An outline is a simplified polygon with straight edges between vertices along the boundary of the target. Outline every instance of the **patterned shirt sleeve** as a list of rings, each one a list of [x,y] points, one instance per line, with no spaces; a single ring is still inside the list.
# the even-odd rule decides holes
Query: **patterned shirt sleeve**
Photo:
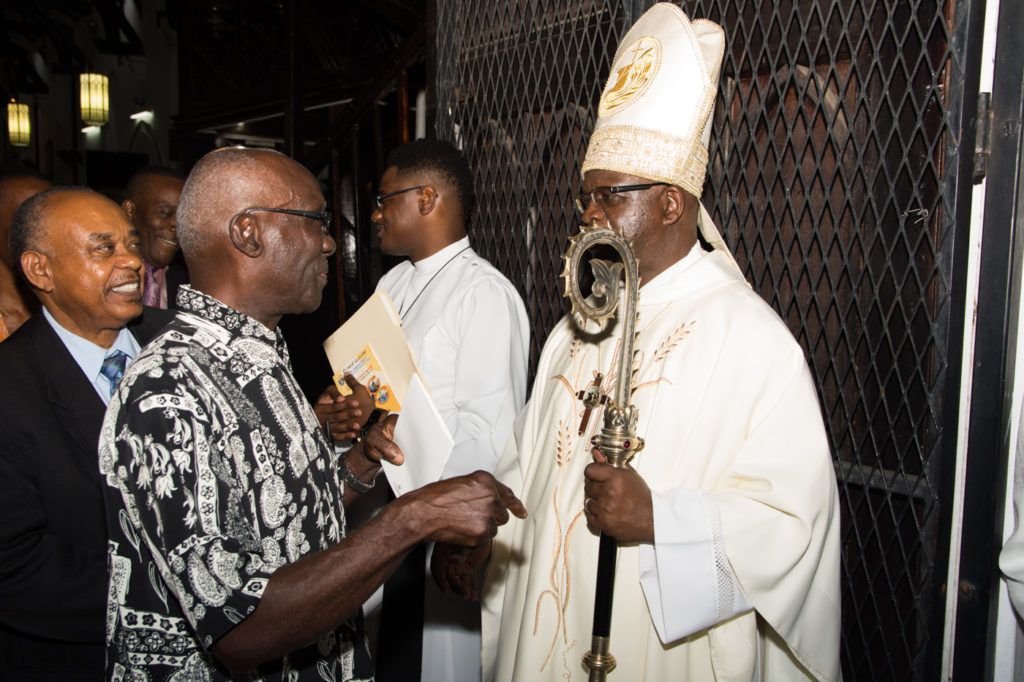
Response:
[[[230,676],[209,653],[216,641],[255,610],[274,570],[336,544],[346,535],[341,486],[327,440],[292,374],[282,335],[212,298],[185,287],[177,318],[140,354],[126,372],[106,413],[100,440],[100,469],[104,477],[110,575],[107,599],[107,672],[109,679],[147,679],[158,682],[182,679],[226,679]],[[372,680],[372,668],[359,616],[318,637],[316,642],[260,666],[258,677],[267,680]]]
[[[187,372],[172,370],[168,376],[136,381],[127,410],[121,410],[116,427],[115,451],[118,486],[141,541],[149,547],[163,580],[180,603],[188,622],[207,648],[255,608],[272,570],[282,563],[276,542],[264,553],[254,524],[255,501],[241,483],[249,476],[249,450],[262,448],[258,429],[250,433],[250,443],[244,443],[237,431],[226,437],[225,424],[238,419],[235,411],[225,414]]]

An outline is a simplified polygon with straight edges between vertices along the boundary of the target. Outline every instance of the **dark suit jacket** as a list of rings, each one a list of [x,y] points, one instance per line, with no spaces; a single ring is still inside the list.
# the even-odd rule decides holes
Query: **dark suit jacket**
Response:
[[[97,455],[98,440],[105,409],[103,402],[43,315],[39,312],[0,345],[0,591],[0,678],[7,680],[102,679],[105,653],[104,638],[107,583],[105,518]],[[173,312],[149,308],[128,326],[141,345],[151,339],[173,316]]]
[[[176,300],[177,293],[181,285],[189,283],[189,274],[180,250],[174,260],[170,263],[166,272],[166,283],[168,291],[168,309],[177,310]]]

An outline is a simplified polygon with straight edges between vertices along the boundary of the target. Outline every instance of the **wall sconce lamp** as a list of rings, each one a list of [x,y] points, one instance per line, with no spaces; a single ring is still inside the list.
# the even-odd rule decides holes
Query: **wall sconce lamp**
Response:
[[[107,123],[109,118],[108,78],[104,75],[92,73],[81,73],[80,78],[80,94],[81,116],[84,123],[91,126],[101,126]]]
[[[13,99],[7,104],[8,126],[8,134],[11,145],[21,147],[29,146],[31,139],[31,127],[29,113],[29,106],[26,104],[20,104]]]

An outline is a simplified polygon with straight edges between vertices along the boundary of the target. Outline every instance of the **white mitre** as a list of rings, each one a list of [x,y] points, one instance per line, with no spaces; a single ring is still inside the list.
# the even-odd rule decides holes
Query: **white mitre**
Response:
[[[655,5],[641,16],[624,37],[615,55],[612,68],[598,108],[598,117],[581,170],[581,175],[592,169],[608,170],[679,186],[696,197],[701,197],[708,162],[709,122],[713,108],[725,42],[723,28],[708,20],[698,19],[691,22],[679,7],[663,2]],[[702,235],[712,247],[732,257],[706,209],[701,204],[698,225]]]

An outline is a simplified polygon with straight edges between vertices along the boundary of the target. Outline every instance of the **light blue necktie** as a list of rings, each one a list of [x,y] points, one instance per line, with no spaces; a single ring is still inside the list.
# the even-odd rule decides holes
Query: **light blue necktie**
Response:
[[[108,380],[110,384],[110,396],[112,397],[124,373],[128,355],[122,351],[118,350],[104,358],[100,371]]]

